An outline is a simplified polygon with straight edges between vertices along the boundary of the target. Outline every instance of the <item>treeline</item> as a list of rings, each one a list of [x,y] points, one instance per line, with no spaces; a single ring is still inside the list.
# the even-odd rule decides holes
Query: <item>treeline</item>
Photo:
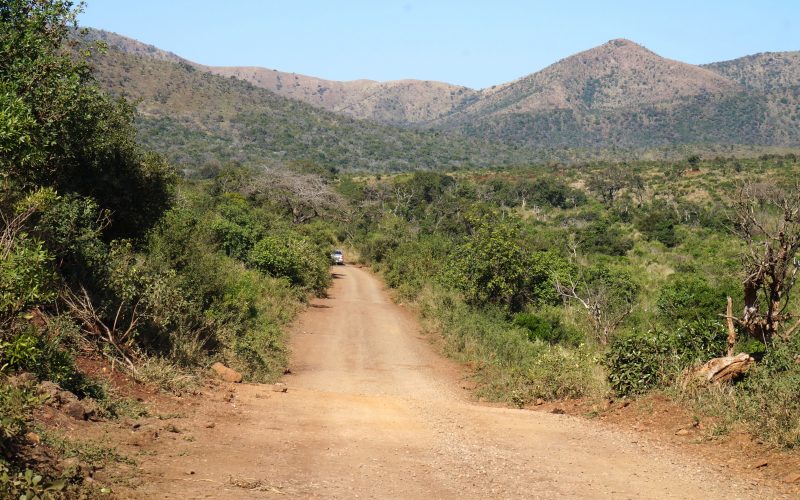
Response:
[[[720,429],[745,420],[760,437],[789,447],[800,443],[794,431],[800,420],[797,364],[789,361],[800,354],[800,344],[792,328],[800,307],[794,297],[779,300],[785,318],[770,341],[754,334],[739,311],[750,310],[754,316],[764,313],[764,301],[746,310],[746,282],[754,268],[744,264],[742,257],[774,244],[767,233],[751,227],[743,232],[741,213],[760,214],[765,227],[780,227],[789,242],[784,251],[797,252],[797,175],[800,164],[791,156],[767,156],[757,160],[704,160],[698,157],[675,163],[590,164],[577,167],[533,168],[453,174],[421,173],[379,179],[342,181],[341,189],[363,213],[350,229],[363,260],[381,271],[403,300],[415,302],[428,328],[444,337],[448,353],[476,367],[483,395],[523,405],[540,398],[629,396],[662,389],[718,415]],[[757,362],[728,392],[687,385],[686,373],[704,362],[727,354],[726,300],[730,295],[736,305],[737,339],[732,351],[749,353]],[[794,275],[791,259],[776,274]],[[759,295],[770,288],[760,281]]]
[[[96,418],[116,418],[136,404],[118,397],[107,381],[91,379],[79,367],[78,356],[94,357],[144,383],[178,393],[193,389],[199,372],[218,360],[256,381],[274,380],[285,369],[286,355],[283,329],[310,294],[323,294],[329,283],[329,252],[335,240],[333,218],[338,196],[330,189],[328,178],[289,165],[266,181],[267,171],[229,167],[217,169],[212,179],[194,184],[183,181],[168,160],[137,145],[131,104],[107,95],[96,83],[86,63],[76,59],[67,46],[77,14],[69,2],[16,0],[0,3],[0,311],[0,497],[51,495],[79,496],[83,477],[68,472],[44,478],[33,472],[38,459],[31,454],[35,446],[48,448],[50,456],[59,457],[58,448],[43,437],[30,438],[35,410],[48,403],[39,382],[50,381],[74,395]]]

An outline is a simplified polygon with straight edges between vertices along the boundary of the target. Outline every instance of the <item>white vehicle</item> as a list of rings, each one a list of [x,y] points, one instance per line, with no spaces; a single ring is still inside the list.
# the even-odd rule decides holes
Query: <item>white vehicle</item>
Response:
[[[336,249],[338,250],[334,250],[331,254],[331,259],[334,264],[339,265],[344,265],[343,251]]]

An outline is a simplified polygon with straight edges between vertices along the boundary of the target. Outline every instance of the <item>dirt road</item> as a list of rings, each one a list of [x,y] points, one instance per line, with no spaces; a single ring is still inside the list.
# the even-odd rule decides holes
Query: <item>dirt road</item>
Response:
[[[275,392],[271,386],[242,385],[230,401],[204,410],[215,427],[195,430],[190,444],[175,440],[174,467],[165,467],[161,459],[145,465],[151,479],[138,486],[137,493],[150,498],[257,498],[286,496],[352,498],[748,498],[765,494],[718,475],[711,469],[670,449],[661,449],[636,434],[610,430],[596,423],[562,415],[484,406],[472,402],[461,386],[460,368],[439,356],[420,334],[412,316],[389,300],[380,282],[365,270],[349,266],[338,269],[330,298],[316,300],[295,325],[292,342],[291,375],[285,377],[288,393]]]

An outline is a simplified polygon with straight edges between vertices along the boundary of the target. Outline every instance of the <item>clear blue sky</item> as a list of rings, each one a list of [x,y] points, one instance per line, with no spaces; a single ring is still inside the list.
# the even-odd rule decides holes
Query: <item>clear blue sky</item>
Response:
[[[509,81],[540,69],[564,57],[616,38],[629,38],[666,57],[696,64],[725,60],[763,51],[800,50],[800,0],[581,1],[363,0],[215,0],[88,0],[80,24],[113,31],[157,46],[197,62],[210,65],[254,65],[337,80],[369,79],[388,80],[411,78],[442,81],[479,88]]]

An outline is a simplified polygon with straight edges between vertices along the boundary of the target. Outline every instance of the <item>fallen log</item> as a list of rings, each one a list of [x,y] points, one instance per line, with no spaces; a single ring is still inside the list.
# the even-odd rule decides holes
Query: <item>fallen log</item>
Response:
[[[747,353],[741,353],[735,356],[728,356],[715,358],[692,370],[687,374],[684,385],[689,382],[692,381],[705,385],[709,385],[713,383],[719,383],[728,382],[743,375],[756,361]]]

